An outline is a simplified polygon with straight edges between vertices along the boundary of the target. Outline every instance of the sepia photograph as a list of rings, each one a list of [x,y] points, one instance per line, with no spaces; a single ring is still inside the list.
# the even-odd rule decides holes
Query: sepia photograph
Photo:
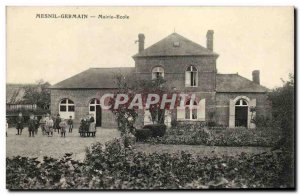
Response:
[[[295,55],[295,7],[203,7],[199,6],[169,7],[124,7],[72,6],[6,6],[6,187],[9,191],[32,190],[220,190],[295,190],[296,165],[295,160],[295,85],[294,81]]]

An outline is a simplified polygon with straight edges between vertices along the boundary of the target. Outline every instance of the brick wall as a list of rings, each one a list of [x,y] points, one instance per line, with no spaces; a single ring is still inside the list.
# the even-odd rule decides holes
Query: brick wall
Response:
[[[101,96],[106,93],[113,93],[113,90],[109,89],[99,89],[101,90],[95,89],[52,89],[51,92],[51,107],[50,107],[52,115],[56,115],[59,111],[59,104],[62,99],[67,98],[72,99],[70,100],[74,101],[75,107],[75,114],[74,123],[75,127],[78,127],[81,118],[85,116],[89,113],[89,102],[94,98],[98,98],[99,100]],[[102,127],[112,128],[117,126],[114,115],[110,112],[112,111],[102,109]]]
[[[151,57],[135,58],[136,72],[141,78],[146,79],[152,79],[152,69],[157,66],[163,67],[165,71],[165,78],[168,82],[167,83],[171,88],[174,87],[179,90],[192,91],[203,91],[207,92],[215,90],[216,74],[216,57],[192,56],[181,56],[175,57]],[[198,87],[185,87],[185,72],[186,68],[191,65],[195,66],[198,70]]]
[[[265,93],[216,93],[216,113],[215,118],[217,123],[223,125],[228,126],[229,120],[229,103],[230,99],[234,99],[239,96],[245,96],[251,99],[256,99],[256,115],[261,115],[267,117],[271,117],[271,104],[267,99],[267,94]]]

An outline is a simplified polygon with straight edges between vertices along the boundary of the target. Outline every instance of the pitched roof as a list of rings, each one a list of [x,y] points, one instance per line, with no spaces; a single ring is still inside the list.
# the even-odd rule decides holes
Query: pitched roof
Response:
[[[60,89],[58,88],[64,89],[87,88],[94,89],[105,88],[107,89],[116,88],[115,76],[120,73],[124,76],[127,81],[130,82],[130,81],[131,80],[127,78],[132,78],[134,71],[134,67],[124,67],[120,68],[91,68],[84,71],[80,73],[62,81],[50,87],[52,89]]]
[[[217,74],[216,79],[216,91],[219,92],[265,92],[269,91],[269,89],[261,85],[255,83],[237,74]]]
[[[176,33],[173,33],[168,36],[160,41],[147,48],[141,52],[133,56],[133,58],[138,57],[160,56],[205,56],[209,55],[213,56],[217,56],[219,55],[198,44],[189,40],[186,38]]]
[[[8,84],[10,83],[6,84],[6,103],[9,104],[16,104],[22,101],[25,94],[25,88],[28,86],[35,86],[35,84]]]

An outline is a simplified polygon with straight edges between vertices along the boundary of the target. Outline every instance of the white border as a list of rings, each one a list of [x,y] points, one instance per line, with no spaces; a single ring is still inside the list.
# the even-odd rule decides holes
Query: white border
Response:
[[[275,0],[271,1],[255,0],[252,1],[248,0],[240,1],[242,0],[229,0],[225,1],[219,0],[205,0],[207,1],[199,0],[167,0],[163,1],[159,0],[114,0],[99,1],[87,0],[74,0],[70,1],[48,0],[43,1],[33,0],[2,0],[0,3],[0,19],[1,23],[0,30],[1,35],[0,42],[1,40],[0,48],[2,56],[1,57],[1,70],[0,81],[1,85],[0,92],[0,98],[1,102],[0,106],[1,110],[1,118],[0,122],[1,130],[0,154],[2,157],[0,163],[1,172],[0,187],[1,193],[6,194],[10,193],[5,189],[5,158],[6,154],[5,145],[5,105],[6,63],[5,44],[6,30],[5,25],[6,21],[5,12],[6,6],[84,6],[130,6],[196,6],[293,6],[300,7],[300,1],[292,0]],[[259,194],[267,193],[265,192],[253,192]],[[299,131],[297,134],[297,142],[299,139]],[[300,118],[298,114],[297,121],[300,121]],[[154,193],[162,194],[162,192],[156,192]],[[80,192],[79,194],[83,194],[86,192]],[[300,54],[298,49],[298,51],[296,55]],[[199,192],[206,194],[208,192]],[[297,177],[297,181],[299,181],[299,177]],[[99,192],[102,193],[108,193],[106,192]],[[244,193],[242,190],[240,193]],[[297,171],[299,168],[297,166]],[[63,193],[59,192],[58,194]],[[31,194],[32,192],[28,192]]]

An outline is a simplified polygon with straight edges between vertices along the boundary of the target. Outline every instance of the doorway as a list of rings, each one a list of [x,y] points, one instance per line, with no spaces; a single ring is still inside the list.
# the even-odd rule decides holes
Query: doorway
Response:
[[[93,115],[95,119],[96,127],[101,127],[102,119],[102,111],[100,103],[101,102],[97,99],[95,98],[91,100],[89,104],[89,113]]]
[[[248,106],[247,102],[243,99],[241,99],[237,101],[235,105],[235,127],[248,127]]]

